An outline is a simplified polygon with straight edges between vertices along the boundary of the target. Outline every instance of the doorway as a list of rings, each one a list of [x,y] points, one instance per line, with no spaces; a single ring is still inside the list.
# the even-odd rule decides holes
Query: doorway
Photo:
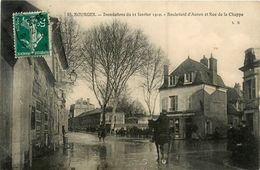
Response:
[[[185,133],[186,139],[191,139],[192,131],[192,125],[193,121],[192,118],[186,118],[185,121]]]

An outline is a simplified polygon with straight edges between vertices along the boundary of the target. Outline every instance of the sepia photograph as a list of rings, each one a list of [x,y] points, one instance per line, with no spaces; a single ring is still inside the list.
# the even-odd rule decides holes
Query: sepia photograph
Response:
[[[0,170],[212,170],[259,170],[260,118],[260,3],[256,1],[187,1],[129,0],[125,1],[109,0],[92,1],[88,0],[1,0],[1,9],[0,106]]]

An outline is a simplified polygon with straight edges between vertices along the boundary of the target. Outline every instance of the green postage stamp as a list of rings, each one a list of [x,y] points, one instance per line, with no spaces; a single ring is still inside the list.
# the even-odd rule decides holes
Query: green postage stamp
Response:
[[[15,56],[16,58],[25,57],[46,56],[50,56],[50,44],[49,33],[50,35],[49,28],[49,17],[47,12],[29,12],[25,13],[14,13],[13,16],[13,22],[14,40]]]

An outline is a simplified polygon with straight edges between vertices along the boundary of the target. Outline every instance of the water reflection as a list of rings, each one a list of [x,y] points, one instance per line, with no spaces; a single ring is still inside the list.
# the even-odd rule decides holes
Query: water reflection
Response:
[[[70,140],[69,147],[65,150],[61,150],[45,160],[41,160],[40,164],[46,163],[46,167],[36,167],[33,169],[41,170],[50,169],[67,169],[84,170],[88,169],[105,170],[107,169],[112,170],[131,170],[138,169],[136,170],[145,169],[149,170],[170,169],[226,169],[221,166],[223,158],[223,150],[225,150],[225,143],[221,142],[219,143],[215,143],[211,141],[203,141],[197,146],[192,146],[191,141],[177,140],[173,141],[170,154],[169,155],[169,164],[163,165],[156,161],[157,157],[155,144],[144,140],[123,139],[112,137],[107,139],[105,143],[99,142],[96,136],[84,134],[85,135],[79,134],[77,137],[74,133]]]
[[[107,169],[108,165],[107,160],[107,149],[105,144],[103,144],[99,146],[99,164],[97,166],[97,170],[100,170]]]

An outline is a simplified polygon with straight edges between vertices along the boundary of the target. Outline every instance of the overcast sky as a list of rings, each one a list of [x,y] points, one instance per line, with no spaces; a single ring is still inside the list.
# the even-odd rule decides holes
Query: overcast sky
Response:
[[[157,17],[149,16],[139,17],[141,16],[120,17],[100,16],[92,17],[82,16],[74,17],[82,29],[86,30],[103,22],[109,22],[115,18],[128,23],[130,27],[142,29],[149,38],[152,43],[163,49],[171,63],[170,70],[175,68],[189,56],[193,59],[199,61],[204,54],[207,58],[212,53],[217,60],[218,64],[218,73],[223,79],[227,86],[233,86],[237,82],[242,83],[242,73],[239,69],[243,64],[245,50],[252,47],[260,47],[260,3],[258,2],[172,2],[166,2],[147,1],[140,2],[134,1],[120,2],[110,1],[105,2],[69,1],[36,1],[31,3],[42,10],[49,11],[50,15],[57,17],[63,15],[67,12],[78,12],[82,13],[87,12],[95,12],[96,14],[111,13],[111,12],[118,13],[158,13],[167,14],[167,12],[176,13],[206,13],[226,13],[227,16],[167,16]],[[69,95],[68,105],[72,103],[79,97],[88,98],[97,106],[97,103],[93,95],[87,88],[86,82],[78,80],[77,85],[74,89],[74,93]],[[132,88],[131,92],[133,97],[142,100],[141,90],[136,90],[137,85],[136,80],[132,79],[130,87]],[[233,16],[238,13],[244,16]]]

